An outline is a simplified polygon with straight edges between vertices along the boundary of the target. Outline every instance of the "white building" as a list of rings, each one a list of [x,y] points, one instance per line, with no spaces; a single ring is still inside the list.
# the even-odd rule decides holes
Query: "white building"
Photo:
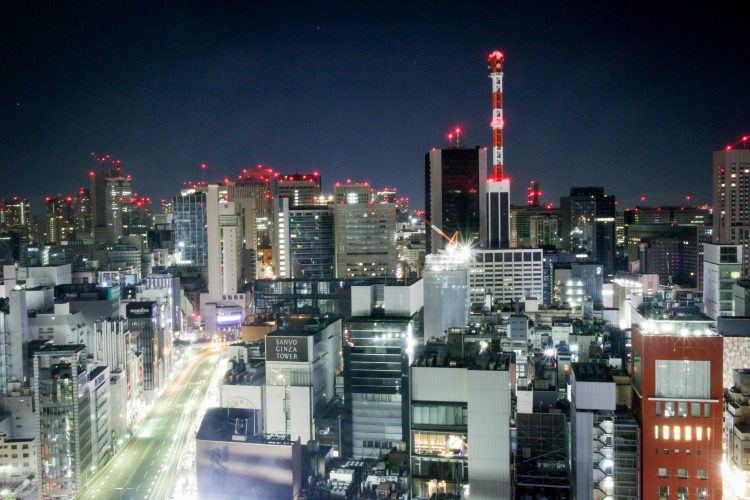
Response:
[[[303,444],[315,438],[315,414],[331,402],[335,394],[335,376],[342,368],[341,352],[342,332],[342,321],[338,319],[320,327],[316,324],[308,327],[290,327],[278,330],[267,335],[265,339],[266,347],[266,375],[264,413],[265,429],[267,433],[289,435],[292,440],[300,439]]]
[[[614,412],[616,408],[616,386],[605,366],[591,363],[574,363],[572,372],[570,388],[571,410],[571,462],[575,470],[574,492],[573,497],[582,500],[592,500],[612,496],[614,491]]]
[[[432,498],[434,494],[445,493],[483,500],[511,498],[510,435],[511,398],[509,365],[498,360],[485,366],[475,363],[476,357],[464,359],[451,358],[453,367],[445,367],[441,361],[430,365],[431,355],[417,357],[410,369],[410,381],[411,485],[413,498]]]
[[[206,200],[207,254],[208,293],[200,296],[202,315],[206,323],[207,334],[213,334],[217,329],[219,309],[222,305],[222,296],[237,296],[239,289],[242,275],[241,256],[243,241],[243,224],[240,205],[236,202],[231,202],[219,197],[219,186],[215,184],[210,184],[207,191]]]
[[[473,258],[470,265],[470,299],[472,304],[483,304],[487,295],[491,296],[495,302],[506,304],[512,301],[522,301],[527,297],[542,297],[543,291],[543,249],[500,249],[498,250],[477,250],[473,252]]]
[[[743,245],[736,245],[704,244],[703,297],[706,315],[715,320],[720,316],[728,316],[733,314],[733,285],[742,275],[743,255],[742,257]]]
[[[469,253],[450,246],[448,251],[427,255],[425,259],[425,268],[423,273],[424,301],[424,337],[425,341],[432,337],[441,338],[450,327],[464,327],[468,324],[470,306],[469,297]]]

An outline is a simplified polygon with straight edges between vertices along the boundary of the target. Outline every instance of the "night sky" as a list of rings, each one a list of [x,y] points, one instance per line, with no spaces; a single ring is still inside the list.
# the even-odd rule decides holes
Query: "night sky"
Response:
[[[276,5],[276,1],[247,5],[182,2],[113,7],[53,2],[0,7],[0,195],[22,194],[30,198],[34,212],[41,208],[41,197],[87,185],[91,151],[113,154],[134,177],[136,191],[154,197],[175,196],[183,180],[200,179],[200,162],[209,164],[208,176],[218,178],[261,163],[285,172],[320,170],[326,187],[346,178],[371,181],[375,186],[395,186],[418,207],[423,206],[423,162],[427,149],[445,144],[445,132],[457,123],[465,129],[463,144],[489,144],[490,90],[486,58],[491,49],[505,52],[506,172],[513,178],[514,202],[522,202],[529,179],[540,180],[545,200],[556,204],[571,185],[602,185],[619,198],[621,207],[632,206],[643,192],[651,203],[678,203],[687,192],[701,202],[710,200],[711,152],[750,130],[750,10],[731,4],[686,10],[687,2],[657,9],[644,5],[630,9],[593,4],[519,2],[524,8],[505,7],[504,2],[474,3],[438,2]]]

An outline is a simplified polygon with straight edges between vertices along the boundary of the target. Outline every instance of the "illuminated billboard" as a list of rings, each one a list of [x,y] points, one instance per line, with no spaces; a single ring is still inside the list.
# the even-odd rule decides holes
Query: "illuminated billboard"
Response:
[[[279,361],[306,362],[310,360],[309,352],[310,336],[294,336],[268,335],[266,338],[266,361]]]

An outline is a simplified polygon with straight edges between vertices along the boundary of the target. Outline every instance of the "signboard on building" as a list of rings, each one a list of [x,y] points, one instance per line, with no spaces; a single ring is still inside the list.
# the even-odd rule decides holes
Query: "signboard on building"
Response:
[[[307,362],[309,359],[309,336],[284,336],[268,335],[266,338],[266,361],[276,361]]]
[[[153,318],[154,314],[154,302],[131,302],[126,305],[126,316],[128,319]]]

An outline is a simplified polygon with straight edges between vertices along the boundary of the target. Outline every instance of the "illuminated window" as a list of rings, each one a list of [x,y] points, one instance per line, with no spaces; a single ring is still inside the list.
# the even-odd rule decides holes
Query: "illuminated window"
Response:
[[[677,425],[676,424],[673,428],[673,439],[679,441],[681,438],[681,427]]]
[[[707,427],[707,440],[710,440],[711,438],[711,427]]]
[[[660,426],[656,425],[654,427],[654,433],[655,439],[659,439],[659,427]]]
[[[703,437],[703,427],[699,426],[697,426],[695,430],[696,430],[696,440],[698,441],[702,441]]]
[[[687,442],[688,441],[692,440],[692,427],[690,426],[686,426],[684,429],[684,438]]]
[[[670,437],[670,430],[669,426],[664,425],[662,428],[662,435],[663,439],[669,439]]]

